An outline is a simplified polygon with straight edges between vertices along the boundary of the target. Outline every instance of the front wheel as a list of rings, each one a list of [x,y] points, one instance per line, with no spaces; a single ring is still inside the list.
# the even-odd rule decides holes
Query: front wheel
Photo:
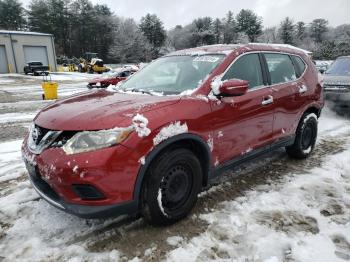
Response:
[[[313,150],[316,142],[317,137],[318,125],[318,119],[316,114],[312,113],[307,113],[309,114],[304,114],[298,126],[296,133],[295,141],[293,145],[286,147],[286,152],[287,150],[288,155],[294,158],[301,159],[307,158]]]
[[[146,180],[143,186],[142,199],[142,213],[144,217],[150,224],[157,225],[169,225],[187,216],[197,201],[197,196],[201,189],[202,181],[202,169],[199,160],[190,150],[178,148],[167,151],[153,161],[146,175]]]

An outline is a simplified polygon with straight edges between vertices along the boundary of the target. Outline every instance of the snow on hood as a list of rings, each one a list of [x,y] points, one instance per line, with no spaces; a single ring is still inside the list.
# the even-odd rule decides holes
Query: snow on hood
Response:
[[[104,90],[99,90],[82,93],[56,102],[41,110],[34,120],[35,124],[48,129],[55,130],[72,130],[76,131],[85,130],[95,130],[110,129],[116,127],[126,127],[132,124],[132,119],[135,115],[158,109],[178,102],[181,97],[154,96],[146,95],[114,93]]]

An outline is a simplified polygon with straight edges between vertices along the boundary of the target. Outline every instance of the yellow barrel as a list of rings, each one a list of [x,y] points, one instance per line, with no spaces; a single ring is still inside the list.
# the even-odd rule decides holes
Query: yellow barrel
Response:
[[[43,98],[43,99],[48,100],[50,100],[57,99],[58,95],[57,96],[58,83],[56,82],[49,81],[46,81],[42,82],[42,87],[44,91]]]

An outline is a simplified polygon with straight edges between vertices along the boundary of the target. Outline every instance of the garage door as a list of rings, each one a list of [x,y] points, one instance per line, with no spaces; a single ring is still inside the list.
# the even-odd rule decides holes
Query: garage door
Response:
[[[23,47],[24,51],[25,61],[26,63],[32,61],[38,61],[44,63],[42,64],[48,66],[48,58],[47,51],[46,47],[38,46],[25,46]]]
[[[8,62],[6,54],[5,46],[4,45],[0,45],[0,73],[8,73]]]

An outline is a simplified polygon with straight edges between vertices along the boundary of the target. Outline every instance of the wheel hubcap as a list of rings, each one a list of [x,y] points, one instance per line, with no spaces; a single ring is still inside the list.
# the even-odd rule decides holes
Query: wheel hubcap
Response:
[[[304,150],[309,148],[312,144],[314,135],[314,131],[313,130],[312,125],[308,124],[304,129],[303,131],[302,138],[302,147]]]
[[[183,205],[186,201],[191,191],[192,185],[192,178],[191,174],[190,169],[182,165],[178,165],[171,168],[164,177],[161,184],[162,200],[163,207],[169,210],[173,210]]]

